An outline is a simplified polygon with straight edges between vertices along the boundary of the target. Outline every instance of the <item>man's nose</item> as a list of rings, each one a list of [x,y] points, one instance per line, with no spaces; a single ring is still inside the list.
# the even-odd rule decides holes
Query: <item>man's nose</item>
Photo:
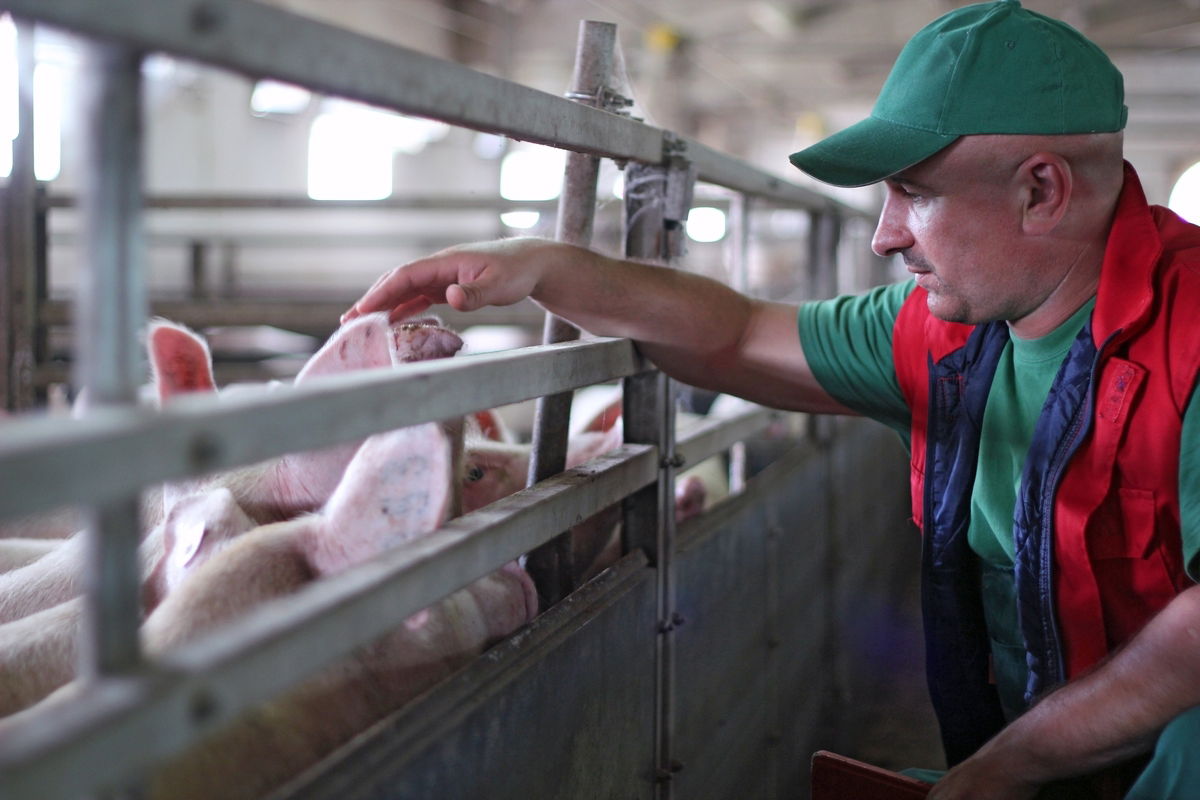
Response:
[[[890,194],[885,200],[875,232],[873,236],[871,246],[874,253],[882,257],[890,256],[895,253],[912,247],[915,243],[911,233],[904,223],[903,215],[897,205],[892,199]]]

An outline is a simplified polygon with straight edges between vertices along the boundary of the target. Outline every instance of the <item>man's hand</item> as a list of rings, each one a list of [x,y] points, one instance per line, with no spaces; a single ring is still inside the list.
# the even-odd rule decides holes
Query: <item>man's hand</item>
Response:
[[[933,800],[960,798],[1032,798],[1039,786],[1060,779],[1090,774],[1151,750],[1162,728],[1178,715],[1200,704],[1200,586],[1192,586],[1178,595],[1125,646],[1088,673],[1054,691],[1005,728],[975,754],[947,774],[928,796]]]
[[[1031,800],[1037,793],[1039,786],[1026,780],[1020,763],[1014,763],[986,745],[977,753],[951,770],[934,785],[928,796],[928,800]]]
[[[471,311],[487,305],[501,306],[515,303],[534,294],[548,259],[559,244],[548,240],[528,237],[457,246],[395,268],[381,276],[341,319],[343,323],[363,314],[387,310],[392,321],[419,315],[432,305],[446,303],[460,311]]]
[[[642,353],[666,373],[685,383],[739,396],[770,406],[801,411],[843,413],[849,411],[820,387],[806,361],[797,332],[796,306],[753,300],[712,279],[676,269],[613,258],[585,248],[538,238],[520,238],[456,246],[386,272],[343,317],[343,323],[368,312],[387,311],[392,321],[419,315],[434,304],[447,303],[459,312],[512,304],[528,297],[546,309],[593,335],[634,339]]]

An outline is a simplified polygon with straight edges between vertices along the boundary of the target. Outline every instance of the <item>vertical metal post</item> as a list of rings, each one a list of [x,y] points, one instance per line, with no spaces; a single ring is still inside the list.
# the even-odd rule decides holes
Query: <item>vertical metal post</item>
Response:
[[[810,285],[813,289],[813,299],[822,299],[834,296],[838,291],[838,272],[837,255],[841,229],[841,220],[834,212],[810,212],[808,248]]]
[[[5,207],[5,254],[7,286],[5,301],[6,349],[6,365],[7,404],[14,410],[30,409],[34,404],[34,345],[37,308],[35,239],[36,183],[34,166],[33,77],[35,66],[33,23],[19,19],[16,23],[17,35],[18,118],[19,133],[13,142],[13,161]]]
[[[658,481],[625,500],[623,529],[626,549],[644,548],[655,568],[658,622],[657,651],[656,798],[667,800],[673,797],[673,774],[683,767],[674,759],[675,664],[672,632],[681,620],[676,610],[674,562],[675,539],[674,482],[679,463],[675,449],[675,389],[672,381],[660,371],[631,377],[624,380],[623,411],[626,442],[656,444],[660,457]],[[696,167],[677,154],[664,166],[638,165],[626,183],[626,255],[638,259],[664,262],[683,254],[683,225],[690,207]]]
[[[743,193],[739,192],[733,195],[730,206],[730,228],[728,256],[731,267],[731,286],[740,292],[749,294],[749,244],[751,199]],[[730,450],[728,468],[729,491],[732,495],[744,491],[746,479],[747,451],[745,443],[740,441],[733,444]]]
[[[208,276],[207,244],[200,240],[191,240],[189,244],[189,273],[190,277],[189,294],[191,300],[203,300],[210,299],[211,295],[209,288],[210,282]]]
[[[107,44],[88,45],[86,95],[83,101],[87,130],[84,175],[81,188],[85,251],[90,257],[90,268],[82,276],[77,298],[75,380],[87,393],[92,409],[134,404],[141,375],[137,334],[144,323],[147,305],[142,256],[140,53]],[[139,499],[136,493],[93,508],[86,536],[87,557],[85,622],[81,650],[81,675],[91,677],[131,670],[141,660],[137,631],[140,612],[137,549],[139,537]],[[119,468],[120,453],[114,453],[114,468]]]
[[[220,297],[227,298],[234,298],[237,294],[238,274],[238,256],[236,243],[227,240],[221,247]]]
[[[556,238],[560,241],[587,247],[592,239],[599,165],[598,157],[573,152],[568,154],[563,186],[558,205]],[[611,76],[617,27],[611,23],[585,21],[580,24],[570,96],[579,102],[598,107]],[[536,404],[532,445],[527,484],[532,485],[564,470],[572,393],[540,397]],[[574,588],[575,572],[569,535],[563,535],[530,553],[526,565],[545,603],[554,604]],[[543,344],[577,340],[580,334],[579,329],[557,316],[547,313],[544,325]]]

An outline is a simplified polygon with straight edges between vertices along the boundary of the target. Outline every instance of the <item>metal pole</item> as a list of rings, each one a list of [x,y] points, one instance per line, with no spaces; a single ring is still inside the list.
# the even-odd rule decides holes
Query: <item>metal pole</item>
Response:
[[[138,334],[145,321],[147,303],[142,261],[140,53],[108,44],[90,44],[87,49],[88,81],[83,102],[87,131],[82,201],[85,250],[91,257],[90,269],[82,277],[77,298],[75,378],[93,408],[134,404],[141,375]],[[93,507],[87,534],[86,610],[81,651],[81,675],[92,677],[131,670],[141,661],[137,629],[140,615],[137,549],[139,537],[139,499],[136,493]],[[111,468],[118,468],[122,454],[114,453]]]
[[[835,212],[809,212],[810,221],[808,247],[810,284],[813,298],[818,299],[833,297],[838,291],[838,267],[837,260],[838,242],[840,238],[841,220]]]
[[[209,283],[207,264],[207,244],[200,240],[192,240],[189,244],[189,268],[190,280],[189,295],[191,299],[196,300],[210,299]]]
[[[563,187],[558,206],[556,237],[559,241],[586,247],[590,244],[593,230],[599,162],[597,157],[573,152],[568,154]],[[611,74],[617,27],[611,23],[585,21],[580,24],[570,96],[578,102],[599,107]],[[532,485],[564,470],[572,396],[570,392],[540,398],[536,403],[532,445],[527,484]],[[575,579],[570,536],[563,535],[528,554],[527,567],[544,601],[552,605],[572,590]],[[580,334],[579,329],[549,312],[544,322],[543,343],[548,344],[577,340]]]
[[[729,256],[731,267],[731,285],[740,292],[749,293],[749,246],[751,198],[740,192],[734,194],[730,204],[730,216]],[[745,442],[738,441],[730,449],[728,469],[729,490],[732,495],[744,491],[746,479],[747,455]]]
[[[674,488],[676,470],[683,465],[675,450],[675,388],[672,380],[660,371],[624,379],[623,398],[624,433],[626,442],[656,444],[660,458],[658,481],[625,500],[623,529],[626,549],[644,548],[656,570],[658,633],[657,640],[656,797],[661,800],[673,798],[673,774],[684,767],[674,759],[674,628],[682,621],[676,609],[674,553],[675,547]],[[696,169],[690,162],[677,154],[664,166],[639,166],[626,183],[626,255],[641,260],[667,262],[683,254],[682,230],[691,201]]]
[[[34,404],[34,333],[37,307],[35,242],[36,182],[34,169],[33,74],[35,68],[33,23],[17,19],[18,135],[13,142],[13,163],[6,200],[8,287],[8,341],[7,378],[9,403],[14,410],[30,409]]]

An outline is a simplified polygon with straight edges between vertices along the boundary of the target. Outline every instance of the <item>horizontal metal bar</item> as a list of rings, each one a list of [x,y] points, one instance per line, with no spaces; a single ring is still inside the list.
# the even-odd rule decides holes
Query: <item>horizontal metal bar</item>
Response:
[[[476,194],[398,195],[378,200],[319,200],[299,195],[187,194],[146,195],[143,207],[149,210],[342,210],[379,210],[383,211],[406,210],[504,210],[511,209],[556,211],[557,201],[513,201],[494,195]],[[77,198],[71,195],[55,194],[45,196],[42,207],[68,209],[78,207]]]
[[[100,681],[67,704],[58,704],[43,714],[29,717],[0,736],[0,798],[74,797],[98,786],[129,778],[158,759],[176,752],[254,704],[261,702],[392,628],[413,613],[545,541],[563,529],[655,480],[658,471],[656,449],[646,445],[625,445],[576,468],[454,520],[425,539],[384,554],[363,565],[262,606],[235,623],[163,656],[159,669],[143,676]]]
[[[302,233],[290,233],[285,230],[260,233],[222,231],[209,233],[201,231],[196,227],[183,232],[149,232],[142,238],[147,248],[187,247],[196,242],[216,247],[231,246],[243,251],[260,248],[299,250],[319,248],[372,249],[394,249],[403,248],[431,252],[462,242],[465,236],[461,230],[450,230],[441,235],[429,232],[399,233],[367,233],[355,234],[338,231],[318,232],[308,228]],[[50,236],[50,248],[84,248],[85,244],[83,237],[73,232],[57,232]],[[485,223],[474,232],[474,238],[489,238],[491,229]]]
[[[629,340],[601,339],[425,362],[316,380],[304,385],[217,399],[211,396],[181,397],[160,413],[146,409],[99,409],[83,419],[69,422],[51,419],[18,420],[5,426],[0,446],[0,519],[63,505],[99,503],[147,484],[250,463],[287,452],[312,449],[426,421],[453,418],[481,408],[488,408],[638,373],[646,368]]]
[[[330,332],[337,328],[339,315],[353,304],[358,296],[347,294],[340,302],[336,299],[308,300],[297,298],[256,299],[236,298],[223,298],[215,300],[151,300],[150,313],[193,328],[215,326],[270,325],[290,330]],[[529,300],[512,306],[488,307],[469,312],[458,312],[447,306],[438,306],[435,315],[446,325],[459,331],[474,325],[513,324],[541,328],[545,312]],[[44,325],[59,326],[72,324],[74,309],[68,301],[52,300],[39,305],[39,318]]]
[[[766,428],[770,423],[780,418],[783,412],[760,407],[748,410],[732,417],[705,419],[681,432],[676,443],[676,454],[682,457],[682,470],[693,466],[710,457],[726,450],[735,443],[750,437]]]
[[[310,88],[470,128],[598,155],[654,162],[662,160],[662,132],[626,117],[599,110],[354,32],[324,24],[278,8],[245,0],[109,0],[100,5],[91,0],[5,0],[4,7],[17,15],[99,37],[114,39],[136,48],[164,51],[242,73],[254,78],[270,76]]]
[[[468,211],[487,210],[533,210],[556,212],[558,204],[557,200],[535,201],[506,199],[497,195],[475,194],[394,195],[380,200],[321,200],[299,195],[206,194],[148,194],[144,199],[144,208],[148,210],[186,210],[209,211],[232,210],[302,210],[323,211],[352,210],[356,211],[373,210],[387,211],[404,210]],[[41,194],[36,201],[40,208],[71,209],[78,207],[77,196],[64,194]],[[696,197],[711,205],[726,205],[731,201],[729,195],[718,190],[705,191],[699,186]]]
[[[465,67],[249,0],[108,0],[100,5],[91,0],[4,0],[3,7],[18,15],[94,36],[115,39],[133,47],[172,53],[255,77],[272,77],[338,95],[457,125],[599,156],[657,164],[665,159],[664,133],[661,129],[476,71]],[[686,138],[671,137],[685,146],[685,157],[697,163],[700,180],[812,210],[835,210],[860,217],[866,213],[806,189]]]
[[[794,206],[815,211],[835,211],[845,216],[875,219],[871,213],[838,201],[815,190],[790,183],[781,177],[758,169],[738,159],[715,150],[694,140],[680,137],[679,141],[683,142],[682,156],[696,165],[700,180],[737,190],[746,194],[757,196],[783,205]]]

